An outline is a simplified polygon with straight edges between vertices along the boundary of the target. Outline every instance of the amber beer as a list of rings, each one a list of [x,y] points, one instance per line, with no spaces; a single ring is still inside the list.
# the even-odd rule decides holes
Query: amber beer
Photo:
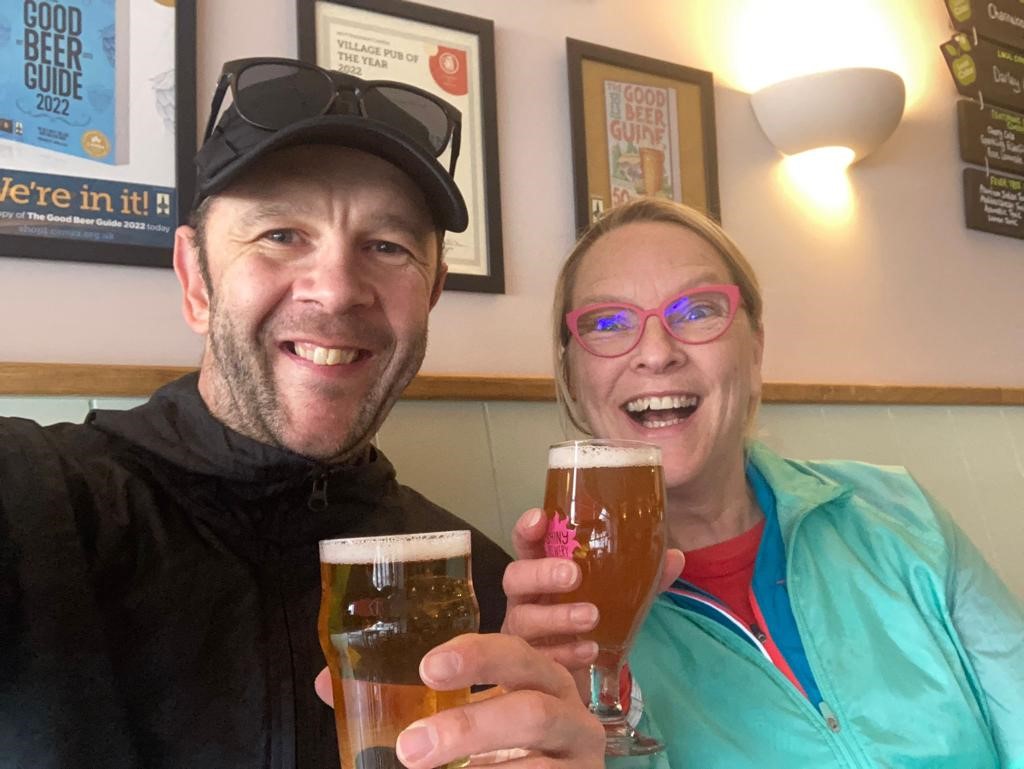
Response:
[[[545,546],[548,555],[572,558],[583,571],[579,589],[558,597],[558,602],[591,602],[601,611],[597,628],[587,636],[599,644],[599,665],[610,667],[622,659],[653,600],[662,569],[665,549],[664,514],[664,486],[659,447],[641,443],[622,441],[587,441],[553,445],[550,449],[544,506],[550,520]]]
[[[434,691],[423,684],[417,670],[422,657],[434,647],[464,633],[478,631],[479,611],[471,580],[469,531],[448,532],[320,541],[322,595],[318,626],[320,642],[330,671],[335,705],[335,718],[342,769],[392,769],[399,766],[394,749],[399,733],[414,721],[468,701],[469,689],[444,692]]]

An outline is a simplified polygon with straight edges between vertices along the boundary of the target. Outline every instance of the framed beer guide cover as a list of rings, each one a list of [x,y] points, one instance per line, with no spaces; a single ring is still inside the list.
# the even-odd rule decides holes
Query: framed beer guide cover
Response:
[[[504,293],[504,281],[498,165],[493,22],[483,19],[398,0],[298,0],[299,58],[367,80],[388,80],[413,85],[441,97],[460,110],[462,124],[461,146],[454,177],[468,207],[469,225],[464,233],[449,233],[445,239],[445,258],[449,269],[445,289]],[[440,159],[446,165],[449,149]]]
[[[713,93],[713,81],[711,73],[568,38],[567,47],[575,197],[576,225],[580,230],[599,217],[608,208],[640,196],[658,196],[689,204],[720,220]]]
[[[4,0],[1,33],[8,39],[0,45],[0,256],[170,267],[174,230],[188,215],[194,186],[195,116],[195,0]]]

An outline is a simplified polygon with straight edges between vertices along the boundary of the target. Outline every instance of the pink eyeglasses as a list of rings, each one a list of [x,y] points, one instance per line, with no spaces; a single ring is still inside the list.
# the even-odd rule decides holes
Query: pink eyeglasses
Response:
[[[733,320],[740,303],[740,292],[737,285],[701,285],[669,298],[657,308],[646,309],[627,303],[598,303],[585,306],[565,314],[565,321],[574,338],[588,352],[599,357],[617,357],[628,353],[638,345],[649,317],[657,316],[666,330],[672,337],[685,344],[704,344],[714,341],[727,331]]]

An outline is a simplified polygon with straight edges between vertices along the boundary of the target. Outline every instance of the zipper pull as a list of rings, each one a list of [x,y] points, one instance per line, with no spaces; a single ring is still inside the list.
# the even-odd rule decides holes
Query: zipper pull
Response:
[[[313,479],[313,487],[309,498],[307,502],[307,507],[312,511],[317,512],[325,510],[328,506],[327,487],[327,476],[324,474]]]
[[[828,727],[832,732],[837,733],[841,730],[840,724],[838,719],[825,701],[819,702],[819,709],[825,720]]]
[[[750,630],[759,642],[763,643],[767,641],[767,636],[756,623],[750,626]]]

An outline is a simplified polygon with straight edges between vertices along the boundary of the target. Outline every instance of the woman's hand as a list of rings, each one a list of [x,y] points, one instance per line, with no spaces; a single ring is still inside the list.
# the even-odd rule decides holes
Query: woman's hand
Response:
[[[577,588],[581,578],[580,568],[569,559],[545,557],[544,540],[547,529],[547,518],[542,510],[535,508],[524,513],[513,528],[513,543],[518,558],[506,568],[502,586],[509,602],[501,632],[521,637],[570,670],[578,670],[590,664],[596,656],[596,648],[592,643],[579,641],[577,636],[587,633],[596,626],[599,618],[597,607],[590,603],[546,604],[544,596],[568,593]],[[668,549],[666,556],[659,592],[670,586],[683,570],[684,556],[680,550]]]

